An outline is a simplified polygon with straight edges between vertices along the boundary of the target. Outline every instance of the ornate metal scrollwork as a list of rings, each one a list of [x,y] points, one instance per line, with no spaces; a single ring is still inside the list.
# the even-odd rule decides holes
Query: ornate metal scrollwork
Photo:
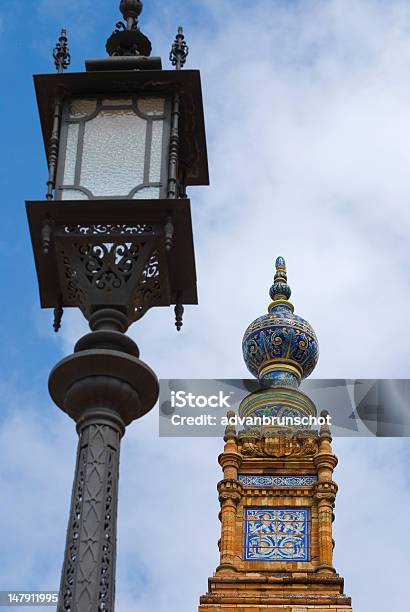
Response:
[[[64,304],[80,307],[87,319],[96,308],[109,305],[119,307],[126,312],[130,322],[137,320],[152,306],[166,303],[168,295],[168,285],[161,273],[161,258],[158,246],[158,236],[163,240],[164,229],[150,224],[133,225],[95,224],[57,227],[54,236]]]
[[[64,226],[64,233],[69,234],[91,235],[114,234],[124,234],[137,235],[148,234],[150,235],[158,231],[152,224],[136,224],[132,225],[128,224],[100,224],[82,225]]]
[[[183,28],[179,25],[177,34],[175,40],[172,45],[169,58],[173,66],[178,70],[182,69],[186,62],[187,57],[189,53],[189,48],[185,40],[183,32]]]
[[[60,254],[64,272],[64,277],[63,282],[65,285],[65,292],[67,301],[71,304],[79,306],[83,313],[86,311],[87,297],[84,291],[81,287],[78,280],[78,276],[72,265],[69,255],[61,248]]]
[[[144,268],[134,296],[135,312],[135,319],[140,318],[146,311],[150,307],[150,303],[160,298],[161,294],[160,275],[159,261],[157,252],[155,250],[149,257],[144,266]]]
[[[83,269],[86,278],[91,286],[101,291],[110,292],[121,288],[126,284],[133,272],[133,268],[139,257],[141,245],[132,243],[116,244],[105,243],[101,242],[96,244],[72,244],[77,251],[79,261]]]

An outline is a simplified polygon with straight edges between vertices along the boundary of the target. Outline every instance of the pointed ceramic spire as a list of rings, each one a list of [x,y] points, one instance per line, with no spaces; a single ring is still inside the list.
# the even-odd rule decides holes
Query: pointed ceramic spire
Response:
[[[286,264],[283,257],[279,256],[276,260],[275,265],[276,269],[276,273],[274,277],[274,282],[270,289],[269,293],[272,301],[268,309],[270,313],[275,307],[280,306],[286,306],[293,311],[294,307],[289,301],[291,294],[291,290],[287,282]]]

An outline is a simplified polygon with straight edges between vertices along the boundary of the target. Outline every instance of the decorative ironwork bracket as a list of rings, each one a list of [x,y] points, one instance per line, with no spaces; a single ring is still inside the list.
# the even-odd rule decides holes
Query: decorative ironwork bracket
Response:
[[[105,225],[107,226],[77,227],[60,226],[55,228],[54,243],[63,301],[67,305],[80,307],[87,320],[96,309],[108,306],[118,308],[126,313],[130,323],[142,317],[149,308],[164,300],[169,301],[166,276],[160,272],[164,266],[160,236],[153,227],[124,227]]]
[[[125,200],[78,202],[73,201],[27,202],[27,208],[40,288],[42,307],[55,309],[54,330],[59,330],[63,307],[79,307],[88,320],[98,309],[113,308],[122,312],[126,317],[129,325],[140,318],[152,307],[176,304],[177,329],[182,325],[183,303],[197,304],[196,281],[189,199],[179,200],[146,200],[139,202]]]

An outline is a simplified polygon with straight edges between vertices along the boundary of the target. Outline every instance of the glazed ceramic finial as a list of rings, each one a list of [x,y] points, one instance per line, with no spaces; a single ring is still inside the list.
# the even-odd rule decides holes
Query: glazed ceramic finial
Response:
[[[245,362],[250,372],[261,381],[269,382],[272,386],[290,387],[297,388],[302,379],[310,375],[316,365],[318,358],[318,342],[314,331],[310,324],[301,317],[294,314],[294,308],[290,301],[291,290],[287,282],[286,264],[283,257],[277,257],[276,262],[276,272],[273,284],[270,289],[270,296],[272,301],[268,309],[268,314],[258,318],[246,330],[243,341],[243,353]]]
[[[274,277],[274,282],[270,289],[269,293],[272,300],[272,302],[269,307],[269,311],[279,303],[283,304],[287,303],[288,307],[293,310],[293,305],[288,301],[291,295],[291,290],[287,282],[286,264],[283,257],[279,256],[276,260],[275,265],[276,269],[276,273]]]

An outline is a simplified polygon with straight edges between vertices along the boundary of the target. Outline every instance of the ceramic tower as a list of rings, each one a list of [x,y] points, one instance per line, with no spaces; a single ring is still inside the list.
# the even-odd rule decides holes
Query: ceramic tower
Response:
[[[218,485],[220,506],[221,536],[219,542],[220,562],[213,576],[209,578],[208,591],[200,600],[199,612],[352,612],[351,601],[344,593],[344,580],[333,567],[333,548],[332,527],[337,486],[332,477],[338,460],[332,450],[329,425],[325,424],[318,429],[305,424],[300,426],[252,426],[238,432],[233,425],[226,428],[224,452],[218,457],[224,476]],[[308,322],[293,312],[284,258],[276,259],[276,272],[270,294],[272,301],[268,308],[268,313],[257,319],[246,330],[243,341],[243,356],[248,369],[261,383],[261,389],[245,397],[238,408],[241,416],[268,416],[309,418],[316,415],[316,406],[299,388],[301,381],[312,373],[318,359],[318,342],[314,331]]]

